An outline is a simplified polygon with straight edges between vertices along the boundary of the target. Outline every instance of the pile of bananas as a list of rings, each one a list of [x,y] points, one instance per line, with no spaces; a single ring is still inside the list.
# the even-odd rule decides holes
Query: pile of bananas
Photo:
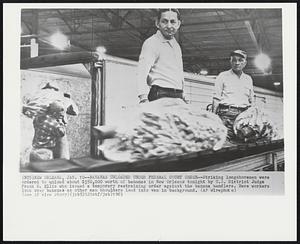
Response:
[[[252,142],[260,140],[266,140],[279,139],[280,137],[278,130],[271,118],[269,114],[257,107],[253,106],[248,109],[237,116],[233,126],[234,132],[236,134],[237,138],[245,142]]]
[[[51,102],[58,101],[64,103],[65,103],[65,99],[62,94],[59,93],[55,91],[42,90],[37,93],[33,95],[25,95],[22,100],[23,104],[22,105],[22,113],[28,117],[29,118],[34,118],[34,117],[43,115],[46,113],[49,106]]]
[[[154,158],[159,158],[212,149],[216,150],[221,148],[226,138],[227,130],[218,116],[210,112],[203,110],[196,110],[191,108],[190,105],[184,103],[181,99],[167,98],[163,98],[156,101],[141,105],[136,111],[135,115],[128,115],[127,118],[131,118],[130,121],[124,121],[119,125],[114,139],[109,139],[104,141],[100,148],[106,158],[113,161],[129,161],[129,162]]]

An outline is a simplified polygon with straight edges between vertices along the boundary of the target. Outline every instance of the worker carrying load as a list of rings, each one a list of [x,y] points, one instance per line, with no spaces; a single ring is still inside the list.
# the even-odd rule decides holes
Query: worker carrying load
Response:
[[[37,116],[45,115],[47,111],[48,106],[53,102],[59,100],[63,102],[65,109],[66,107],[66,112],[63,120],[67,123],[66,114],[73,115],[78,115],[79,111],[77,106],[73,100],[71,99],[69,94],[63,93],[60,89],[56,81],[52,81],[46,83],[44,87],[35,94],[31,95],[26,95],[23,97],[22,112],[25,115],[29,118],[33,118]]]
[[[218,116],[210,112],[203,110],[195,110],[181,99],[167,98],[162,98],[155,101],[138,106],[131,110],[124,111],[124,117],[117,126],[112,139],[105,139],[103,143],[99,148],[108,160],[133,162],[134,161],[178,155],[186,153],[212,149],[217,150],[221,148],[226,139],[227,130]],[[98,132],[102,130],[99,128]]]
[[[71,99],[70,94],[62,92],[57,82],[53,80],[52,81],[45,83],[43,87],[35,93],[25,95],[22,100],[22,113],[29,118],[33,119],[33,124],[35,132],[32,144],[32,149],[39,148],[39,153],[34,152],[30,154],[31,161],[46,160],[54,158],[59,158],[70,159],[70,153],[69,144],[65,128],[67,125],[67,114],[70,115],[77,116],[79,112],[78,108],[74,101]],[[49,148],[53,151],[53,155],[40,149],[44,147]],[[59,117],[52,116],[55,107],[60,113]],[[44,137],[45,137],[42,141],[46,138],[47,142],[43,147],[41,142],[36,142]],[[47,130],[48,126],[51,132],[45,131],[39,128],[42,126]],[[52,132],[64,129],[64,133],[52,133]],[[51,142],[53,136],[56,139]],[[25,149],[27,154],[29,150]]]
[[[35,161],[50,160],[56,157],[55,152],[55,148],[58,140],[66,134],[66,126],[62,120],[65,112],[64,108],[64,104],[60,101],[54,101],[48,106],[46,111],[44,115],[36,116],[33,121],[35,131],[32,144],[32,149],[30,153],[30,160],[31,162]]]

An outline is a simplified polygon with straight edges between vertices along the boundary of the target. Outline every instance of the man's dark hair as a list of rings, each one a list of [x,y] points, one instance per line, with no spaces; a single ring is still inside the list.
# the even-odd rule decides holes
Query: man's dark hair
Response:
[[[157,19],[160,20],[162,13],[169,11],[172,11],[178,14],[177,15],[178,20],[181,20],[181,18],[179,10],[174,8],[171,8],[167,9],[159,9],[157,16]]]

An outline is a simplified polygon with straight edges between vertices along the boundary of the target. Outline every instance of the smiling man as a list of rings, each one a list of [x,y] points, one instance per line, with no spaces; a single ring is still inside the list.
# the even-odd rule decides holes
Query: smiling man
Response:
[[[228,134],[227,138],[230,140],[234,139],[233,124],[236,117],[242,112],[252,105],[254,101],[253,82],[251,77],[243,72],[243,70],[247,63],[247,55],[245,51],[240,50],[236,50],[230,53],[230,59],[231,69],[227,71],[222,72],[217,76],[215,84],[215,90],[213,98],[213,111],[220,116],[223,121],[224,125],[228,128]]]
[[[183,69],[182,54],[180,46],[174,37],[181,25],[180,14],[177,9],[160,9],[156,21],[157,32],[144,42],[139,59],[138,72],[138,86],[140,103],[157,100],[164,97],[183,98],[183,81],[184,83]]]

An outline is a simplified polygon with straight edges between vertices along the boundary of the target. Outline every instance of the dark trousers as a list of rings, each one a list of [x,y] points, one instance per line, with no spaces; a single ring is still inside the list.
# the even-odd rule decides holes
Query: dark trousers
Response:
[[[158,87],[160,86],[152,85],[148,95],[148,99],[149,101],[153,101],[158,99],[168,97],[175,98],[179,98],[183,99],[183,91],[181,90],[170,88]]]
[[[223,122],[223,123],[227,128],[227,140],[232,141],[236,140],[236,137],[234,133],[233,126],[235,120],[238,115],[247,109],[248,108],[241,108],[231,107],[219,105],[219,106],[216,113],[221,119]]]

